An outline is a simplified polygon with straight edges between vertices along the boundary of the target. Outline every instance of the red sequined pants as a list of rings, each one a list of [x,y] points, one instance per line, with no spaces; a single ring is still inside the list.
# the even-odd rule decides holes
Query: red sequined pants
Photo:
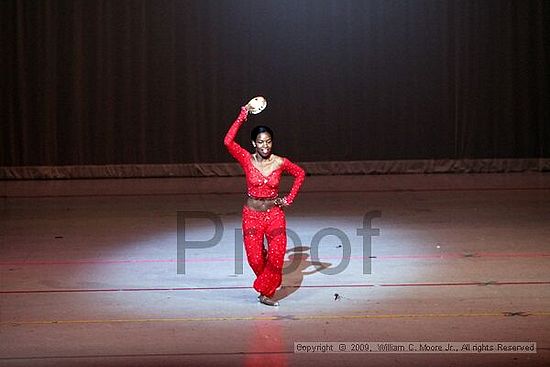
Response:
[[[268,297],[272,297],[282,281],[282,272],[287,239],[286,238],[286,221],[284,211],[278,207],[274,207],[264,212],[260,211],[256,211],[244,205],[242,216],[243,236],[248,262],[257,277],[254,282],[253,286],[259,293]],[[264,235],[267,239],[268,244],[267,251],[264,247]]]

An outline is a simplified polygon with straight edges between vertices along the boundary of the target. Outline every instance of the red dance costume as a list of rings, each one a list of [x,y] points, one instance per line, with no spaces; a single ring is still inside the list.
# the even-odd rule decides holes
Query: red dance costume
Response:
[[[284,257],[286,250],[286,221],[284,212],[280,207],[276,206],[266,211],[257,211],[245,205],[242,214],[243,236],[248,262],[257,277],[253,286],[260,294],[271,298],[282,281],[282,272]],[[289,194],[285,197],[287,204],[291,205],[306,175],[303,169],[284,158],[282,165],[265,177],[252,163],[252,155],[233,140],[239,129],[247,118],[248,111],[243,107],[239,115],[230,128],[225,137],[224,143],[230,153],[241,165],[246,175],[248,195],[254,198],[275,199],[278,195],[279,184],[282,172],[288,172],[296,178]],[[264,250],[264,235],[268,240],[268,250]]]

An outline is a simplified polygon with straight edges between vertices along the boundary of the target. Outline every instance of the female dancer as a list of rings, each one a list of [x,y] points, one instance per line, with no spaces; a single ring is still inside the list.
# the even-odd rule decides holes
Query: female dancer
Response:
[[[286,223],[283,207],[291,205],[304,179],[305,171],[285,158],[272,154],[272,145],[273,133],[268,126],[256,126],[251,133],[251,140],[255,151],[252,155],[233,140],[246,118],[251,107],[247,104],[241,108],[241,112],[230,128],[225,137],[224,143],[230,153],[240,164],[246,175],[248,195],[242,214],[243,238],[249,264],[257,277],[253,285],[255,290],[259,292],[259,302],[271,306],[279,306],[272,298],[277,288],[281,285],[283,264],[286,247]],[[282,172],[287,172],[295,177],[290,193],[282,198],[278,196],[279,183]],[[264,235],[267,239],[268,245],[266,250],[264,246]]]

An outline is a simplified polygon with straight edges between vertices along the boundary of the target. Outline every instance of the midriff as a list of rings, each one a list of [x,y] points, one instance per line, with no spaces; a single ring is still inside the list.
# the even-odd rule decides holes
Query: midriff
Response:
[[[275,205],[275,199],[277,198],[259,198],[253,197],[249,195],[247,198],[246,205],[250,208],[257,211],[266,211],[274,207]]]

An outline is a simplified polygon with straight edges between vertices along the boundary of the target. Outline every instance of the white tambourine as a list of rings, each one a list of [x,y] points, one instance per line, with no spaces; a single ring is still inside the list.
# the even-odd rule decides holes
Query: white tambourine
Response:
[[[267,102],[265,98],[261,96],[257,96],[250,100],[247,105],[250,113],[255,114],[257,114],[261,112],[266,108],[267,104]]]

